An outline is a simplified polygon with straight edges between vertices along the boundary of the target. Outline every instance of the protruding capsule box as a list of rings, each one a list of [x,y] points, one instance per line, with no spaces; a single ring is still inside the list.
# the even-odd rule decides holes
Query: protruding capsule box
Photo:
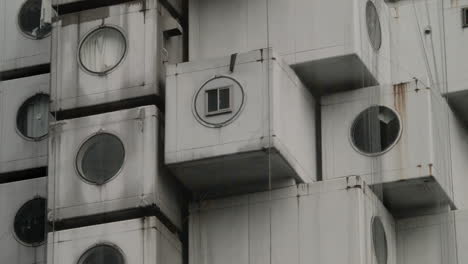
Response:
[[[189,40],[190,60],[196,60],[223,56],[227,54],[238,53],[266,47],[273,47],[295,71],[309,89],[318,94],[327,93],[360,88],[373,85],[390,83],[391,64],[390,47],[389,8],[383,0],[309,0],[287,1],[241,1],[219,0],[189,0]]]
[[[0,220],[2,224],[0,228],[1,235],[0,238],[0,259],[4,262],[21,264],[40,263],[45,263],[46,259],[46,252],[47,224],[46,219],[47,179],[45,177],[33,179],[0,184],[0,205],[2,209],[0,212]]]
[[[382,185],[385,202],[394,215],[417,214],[422,210],[443,202],[456,206],[453,202],[449,136],[449,118],[450,110],[447,103],[438,91],[428,88],[419,82],[414,81],[390,86],[377,86],[321,97],[323,176],[325,180],[352,175],[360,175],[371,185]]]
[[[50,97],[49,96],[49,81],[50,75],[48,74],[34,76],[0,82],[0,141],[2,146],[0,149],[0,173],[8,173],[43,167],[47,166],[47,141],[49,122],[50,117],[49,110]]]
[[[311,182],[316,180],[315,101],[308,89],[304,86],[291,69],[271,49],[261,49],[229,57],[191,62],[169,66],[167,75],[165,123],[165,162],[178,178],[193,192],[208,195],[224,195],[236,189],[253,190],[266,187],[277,182]]]
[[[176,227],[181,228],[182,224],[182,195],[175,181],[162,166],[162,161],[159,150],[159,112],[155,105],[118,111],[92,116],[61,121],[52,124],[49,145],[49,202],[48,207],[51,212],[50,221],[62,221],[86,217],[90,219],[94,216],[109,215],[116,212],[122,214],[126,212],[134,215],[142,210],[153,209],[158,210],[168,218]]]
[[[176,235],[172,233],[155,217],[145,217],[145,218],[102,224],[53,232],[49,233],[48,240],[48,252],[47,263],[52,264],[60,263],[64,264],[107,263],[124,264],[122,263],[143,264],[162,264],[167,263],[182,264],[182,244]]]
[[[52,18],[56,15],[49,0],[0,0],[0,24],[2,25],[0,29],[0,43],[3,43],[0,47],[0,72],[41,65],[50,63],[51,36],[52,26]]]
[[[161,61],[159,41],[157,0],[146,0],[144,1],[132,1],[117,5],[114,5],[62,15],[54,25],[52,36],[53,40],[51,96],[52,100],[51,111],[64,111],[117,102],[123,104],[129,100],[158,94],[158,72]]]

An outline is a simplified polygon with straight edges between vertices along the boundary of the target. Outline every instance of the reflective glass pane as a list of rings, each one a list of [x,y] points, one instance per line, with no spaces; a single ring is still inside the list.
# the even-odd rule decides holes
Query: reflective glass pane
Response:
[[[51,9],[43,7],[43,0],[27,0],[22,6],[19,13],[18,18],[18,23],[21,30],[27,35],[34,38],[39,39],[46,37],[51,31],[52,27],[50,19],[44,17],[45,15],[49,15],[51,14],[46,14],[45,10]],[[48,2],[45,0],[44,4]]]
[[[388,252],[387,245],[387,240],[384,227],[379,217],[374,217],[372,223],[372,235],[374,252],[377,260],[377,264],[386,264],[387,262],[387,256]]]
[[[389,108],[382,106],[372,106],[360,113],[353,123],[351,134],[352,143],[357,149],[365,154],[378,154],[387,150],[396,142],[400,134],[400,128],[401,130],[400,122],[396,114]]]
[[[18,111],[17,118],[17,127],[22,135],[28,138],[35,139],[40,139],[48,134],[49,110],[49,96],[44,94],[38,94],[25,101]]]
[[[116,248],[110,245],[99,245],[90,249],[83,254],[78,263],[79,264],[121,264],[125,263],[124,258],[121,252]]]
[[[213,112],[218,110],[218,91],[217,89],[213,89],[206,92],[207,94],[207,109],[208,113]]]
[[[15,217],[14,226],[14,230],[17,238],[22,242],[27,244],[36,245],[44,242],[45,238],[46,200],[42,198],[36,198],[25,203],[18,211]]]
[[[82,66],[88,71],[92,73],[97,73],[99,74],[106,73],[117,67],[119,63],[123,60],[126,52],[126,40],[123,34],[117,28],[105,26],[97,29],[88,34],[85,38],[80,47],[79,58]]]
[[[366,5],[366,19],[367,29],[370,41],[372,46],[375,50],[379,50],[381,45],[382,38],[381,33],[381,29],[379,17],[377,10],[374,4],[370,1],[368,1]]]
[[[77,163],[81,176],[91,183],[102,184],[106,182],[116,175],[122,166],[124,161],[125,152],[123,144],[120,139],[113,135],[105,133],[102,133],[94,136],[84,143],[79,152],[77,159]]]
[[[219,90],[219,101],[220,99],[219,106],[220,110],[227,109],[231,108],[230,107],[230,88],[223,88]]]

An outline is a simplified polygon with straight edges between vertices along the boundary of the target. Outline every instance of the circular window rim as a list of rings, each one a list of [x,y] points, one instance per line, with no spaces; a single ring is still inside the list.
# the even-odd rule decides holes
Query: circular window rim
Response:
[[[379,220],[382,226],[384,232],[386,247],[387,255],[386,253],[386,258],[384,263],[376,263],[379,264],[387,264],[388,262],[388,245],[387,232],[386,232],[384,224],[380,216],[376,215],[374,215],[371,220],[371,237],[373,252],[374,257],[376,258],[376,262],[378,262],[376,251],[376,248],[373,235],[374,230],[373,227],[374,223],[376,220],[377,219]]]
[[[125,60],[127,56],[129,48],[129,41],[127,36],[125,33],[124,29],[116,25],[110,24],[103,24],[93,28],[86,33],[80,40],[76,54],[77,61],[81,69],[89,74],[97,76],[104,76],[109,74],[118,68]],[[123,56],[120,58],[119,62],[109,69],[103,72],[97,72],[89,70],[86,66],[82,63],[80,54],[82,46],[87,39],[93,34],[98,31],[105,28],[109,28],[118,31],[123,37],[125,41],[125,48]]]
[[[14,121],[14,125],[16,133],[22,138],[25,140],[34,142],[38,142],[48,138],[49,134],[49,130],[45,135],[38,137],[29,137],[25,135],[19,130],[18,125],[18,119],[19,111],[26,102],[31,99],[35,97],[35,96],[44,95],[48,97],[50,103],[50,95],[44,92],[39,92],[27,97],[23,97],[23,99],[21,103],[17,109],[16,114]],[[50,112],[48,111],[47,115],[50,115]],[[48,117],[51,118],[51,116]]]
[[[52,30],[45,35],[41,37],[35,37],[29,34],[24,31],[23,30],[20,24],[20,14],[23,7],[29,0],[24,0],[21,5],[17,13],[16,25],[19,32],[25,37],[29,39],[36,40],[41,40],[47,38],[52,34]],[[55,16],[56,12],[52,7],[52,11]],[[52,24],[51,25],[52,27]]]
[[[75,152],[75,157],[74,164],[75,170],[81,180],[88,184],[98,186],[102,186],[110,182],[119,176],[123,170],[124,167],[126,163],[127,157],[127,148],[123,140],[119,137],[117,133],[112,132],[102,129],[88,136],[79,144],[77,149]],[[79,159],[81,150],[88,141],[94,137],[102,134],[107,134],[116,137],[121,143],[124,149],[124,158],[122,164],[117,172],[111,177],[105,181],[101,183],[99,183],[93,182],[87,179],[83,174],[80,169]]]
[[[44,234],[44,239],[42,242],[32,243],[28,243],[20,239],[17,235],[14,228],[14,222],[16,218],[17,214],[22,207],[27,203],[36,199],[43,199],[45,202],[47,208],[47,199],[44,197],[39,195],[35,195],[32,199],[29,199],[24,202],[18,207],[14,216],[11,225],[13,236],[17,242],[24,246],[29,247],[38,247],[43,245],[46,244],[47,240],[46,234]],[[47,221],[45,220],[44,224],[47,224]]]
[[[85,249],[82,254],[79,255],[77,262],[76,260],[76,264],[82,264],[82,263],[89,254],[91,250],[97,247],[102,246],[107,246],[111,247],[119,252],[123,258],[123,264],[125,264],[127,263],[127,259],[125,254],[123,250],[118,246],[114,243],[113,243],[106,241],[100,241],[102,242],[98,242]]]
[[[403,127],[402,120],[398,112],[391,108],[387,106],[383,105],[372,105],[365,108],[357,114],[353,120],[352,120],[350,128],[347,130],[349,131],[348,136],[348,140],[353,149],[360,154],[369,157],[375,157],[383,155],[392,149],[393,149],[394,146],[398,144],[401,138],[403,131]],[[358,117],[370,108],[375,106],[382,107],[386,108],[392,111],[396,116],[400,125],[400,128],[397,136],[394,142],[391,144],[385,149],[379,152],[373,153],[369,153],[365,152],[360,149],[355,145],[352,136],[353,138],[353,129],[355,125],[356,118]]]
[[[368,3],[371,3],[376,12],[378,20],[378,22],[380,30],[380,39],[379,46],[377,47],[375,47],[371,39],[369,31],[369,27],[366,21],[366,25],[367,37],[372,48],[375,52],[378,52],[382,46],[383,41],[382,28],[380,17],[380,15],[374,1],[370,0],[369,0],[366,2],[365,13],[365,18],[367,22],[367,7]]]
[[[247,96],[241,83],[235,78],[231,76],[225,75],[216,75],[210,78],[206,81],[203,84],[194,95],[192,101],[192,112],[198,122],[204,126],[210,128],[220,128],[228,125],[235,121],[243,110],[247,100]],[[223,78],[231,79],[235,84],[237,84],[240,89],[242,94],[242,98],[241,105],[237,111],[227,120],[221,123],[211,123],[204,120],[199,114],[197,110],[197,100],[200,93],[205,87],[209,83],[214,80]]]

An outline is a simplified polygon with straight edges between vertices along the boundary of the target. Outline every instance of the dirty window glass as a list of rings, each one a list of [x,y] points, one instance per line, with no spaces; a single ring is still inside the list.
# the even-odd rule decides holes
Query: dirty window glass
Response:
[[[22,6],[19,13],[18,18],[18,23],[20,28],[27,36],[38,39],[44,38],[50,34],[52,28],[51,19],[51,14],[52,10],[50,6],[45,7],[45,4],[48,4],[48,1],[36,0],[27,0]]]
[[[353,123],[351,134],[352,143],[358,150],[366,154],[376,154],[381,153],[389,149],[397,140],[399,136],[401,127],[399,119],[395,112],[389,108],[382,106],[372,106],[360,113]]]
[[[379,50],[381,45],[382,38],[381,33],[381,29],[379,17],[377,10],[374,4],[370,1],[368,1],[366,5],[366,19],[367,29],[370,41],[372,46],[375,50]]]
[[[14,224],[14,229],[16,236],[21,242],[32,245],[36,245],[44,242],[45,238],[45,234],[46,200],[42,198],[36,198],[27,202],[20,208],[16,214]]]
[[[387,262],[387,255],[388,253],[386,236],[384,227],[379,217],[374,217],[372,223],[372,230],[373,246],[375,255],[377,260],[377,264],[386,264]]]
[[[124,162],[125,151],[122,141],[114,135],[106,133],[102,133],[94,136],[87,140],[81,147],[77,157],[77,167],[82,177],[88,181],[95,184],[103,184],[109,180],[118,173]]]
[[[80,47],[79,58],[81,65],[88,71],[92,73],[101,74],[107,73],[117,67],[124,58],[126,51],[126,40],[122,32],[116,28],[108,26],[104,26],[97,29],[88,34],[84,39]]]
[[[116,248],[110,245],[104,245],[99,245],[92,248],[85,252],[79,260],[78,264],[108,264],[106,263],[113,264],[124,264],[124,258],[121,252]]]
[[[17,125],[18,129],[22,135],[28,138],[35,139],[40,139],[48,134],[49,110],[49,96],[44,94],[38,94],[25,101],[18,111],[17,120]]]

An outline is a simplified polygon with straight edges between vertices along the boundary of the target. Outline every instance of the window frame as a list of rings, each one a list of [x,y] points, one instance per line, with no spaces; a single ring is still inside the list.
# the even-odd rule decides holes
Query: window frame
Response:
[[[205,91],[205,116],[208,117],[215,116],[223,114],[232,113],[232,109],[233,101],[232,95],[233,85],[226,85],[228,86],[223,86],[207,89]],[[229,104],[227,108],[220,109],[220,101],[221,103],[220,96],[220,91],[227,89],[229,92]],[[217,93],[217,110],[213,111],[209,111],[209,97],[208,95],[210,91],[216,91]]]

